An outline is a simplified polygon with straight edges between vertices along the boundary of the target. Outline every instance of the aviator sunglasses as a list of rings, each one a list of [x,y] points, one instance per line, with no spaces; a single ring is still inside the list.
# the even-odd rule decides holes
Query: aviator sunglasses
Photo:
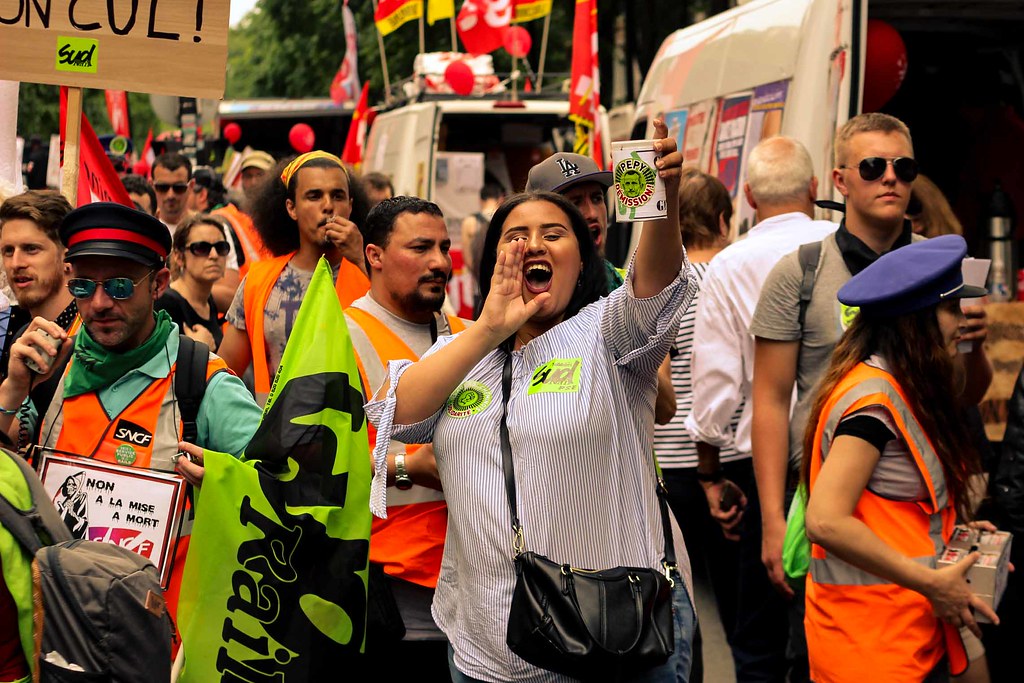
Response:
[[[75,299],[88,299],[92,297],[98,286],[102,286],[105,293],[112,299],[121,301],[131,298],[136,287],[152,275],[154,271],[150,271],[138,281],[133,281],[127,277],[117,277],[99,281],[83,278],[73,278],[68,281],[67,288]]]
[[[876,181],[884,175],[888,164],[892,164],[895,175],[901,182],[910,183],[914,181],[918,175],[919,169],[918,164],[915,159],[908,157],[885,158],[881,157],[867,157],[859,162],[857,168],[862,179],[869,182]],[[853,168],[852,166],[840,165],[839,168],[844,169]]]
[[[206,241],[198,241],[190,244],[186,245],[186,249],[191,252],[194,256],[199,257],[208,256],[212,250],[216,250],[217,254],[221,256],[225,256],[230,252],[230,247],[227,241],[210,242]]]
[[[153,184],[155,191],[163,194],[173,189],[175,194],[183,194],[187,191],[189,186],[187,182],[181,182],[169,183],[159,182]]]

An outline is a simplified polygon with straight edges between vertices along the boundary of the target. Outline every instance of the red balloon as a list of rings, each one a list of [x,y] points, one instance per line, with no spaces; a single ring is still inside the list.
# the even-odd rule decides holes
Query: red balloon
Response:
[[[230,122],[223,127],[223,137],[232,145],[236,143],[241,139],[242,133],[240,125],[234,122]]]
[[[463,96],[468,95],[472,92],[475,84],[475,77],[470,66],[462,60],[450,63],[445,70],[445,80],[455,93]]]
[[[313,149],[315,142],[315,134],[312,128],[306,123],[297,123],[290,129],[288,137],[291,145],[294,150],[300,154],[308,152]]]
[[[883,21],[873,19],[868,21],[866,47],[864,92],[862,109],[865,113],[879,111],[898,91],[906,75],[908,61],[906,47],[898,31],[889,24]]]
[[[532,39],[528,31],[523,26],[513,26],[506,29],[503,41],[504,46],[507,52],[514,57],[518,58],[522,58],[526,57],[532,46]]]

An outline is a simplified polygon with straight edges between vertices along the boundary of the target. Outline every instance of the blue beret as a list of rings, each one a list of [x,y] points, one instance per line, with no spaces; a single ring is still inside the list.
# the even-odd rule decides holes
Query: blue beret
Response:
[[[67,214],[62,222],[59,233],[62,242],[67,249],[65,259],[69,261],[82,256],[107,256],[127,259],[150,266],[158,265],[169,255],[172,241],[169,229],[158,219],[148,214],[117,203],[105,202],[95,202],[76,209]]]
[[[983,296],[988,293],[984,288],[964,285],[962,274],[962,262],[967,252],[966,241],[960,235],[944,235],[908,245],[885,254],[846,283],[838,292],[838,300],[847,306],[854,306],[871,315],[894,317],[936,305],[944,300]]]

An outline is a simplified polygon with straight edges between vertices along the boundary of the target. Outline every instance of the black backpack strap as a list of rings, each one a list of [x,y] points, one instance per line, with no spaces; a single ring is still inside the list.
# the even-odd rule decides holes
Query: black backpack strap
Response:
[[[14,536],[30,555],[34,555],[41,547],[73,539],[71,533],[58,515],[35,472],[22,457],[7,450],[0,450],[0,458],[6,457],[17,464],[28,486],[33,503],[31,508],[24,510],[18,509],[0,494],[0,525]]]
[[[812,297],[818,266],[822,252],[822,241],[800,245],[798,252],[798,258],[802,274],[799,296],[799,325],[802,333],[804,326],[808,307]]]
[[[194,444],[198,441],[198,429],[197,422],[200,405],[204,397],[207,385],[207,372],[210,349],[206,344],[192,339],[184,335],[180,335],[174,380],[174,391],[183,422],[182,440]]]

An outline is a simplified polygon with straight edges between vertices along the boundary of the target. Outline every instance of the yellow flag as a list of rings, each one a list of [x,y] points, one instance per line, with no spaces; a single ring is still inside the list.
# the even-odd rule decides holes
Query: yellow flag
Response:
[[[427,10],[427,21],[432,26],[436,21],[440,20],[453,18],[455,14],[454,0],[427,0],[428,5]]]

